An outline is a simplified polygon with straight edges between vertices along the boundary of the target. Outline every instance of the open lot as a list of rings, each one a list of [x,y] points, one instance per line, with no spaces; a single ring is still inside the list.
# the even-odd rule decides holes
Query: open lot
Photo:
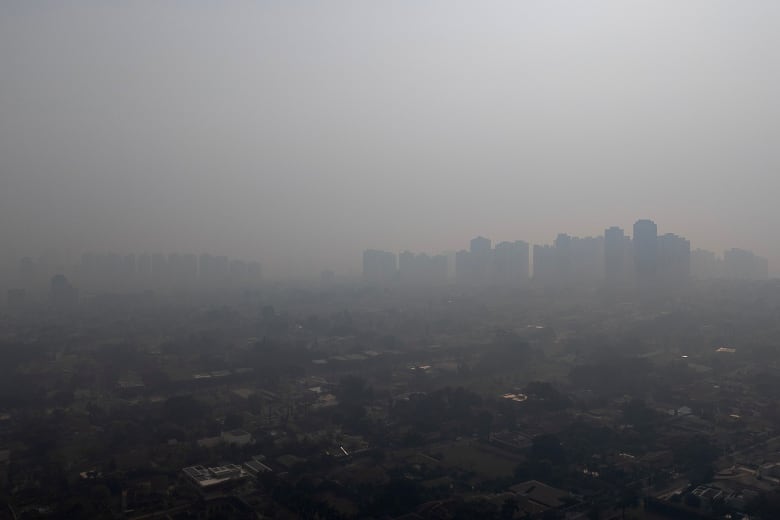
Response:
[[[441,455],[442,464],[448,467],[457,468],[468,471],[473,471],[485,479],[491,479],[512,476],[518,462],[510,458],[504,457],[490,451],[488,447],[482,445],[476,441],[465,440],[434,447],[432,451],[437,456]]]

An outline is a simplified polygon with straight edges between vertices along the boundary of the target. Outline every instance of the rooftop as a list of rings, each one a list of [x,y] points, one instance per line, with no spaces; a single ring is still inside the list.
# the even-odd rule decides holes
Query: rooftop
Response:
[[[201,465],[183,468],[184,474],[196,484],[202,488],[218,485],[233,480],[240,480],[248,475],[241,467],[234,464],[208,468]]]
[[[538,481],[532,480],[511,487],[510,490],[516,494],[524,497],[535,503],[547,508],[557,508],[563,506],[565,498],[569,497],[569,493],[565,491],[553,487]]]

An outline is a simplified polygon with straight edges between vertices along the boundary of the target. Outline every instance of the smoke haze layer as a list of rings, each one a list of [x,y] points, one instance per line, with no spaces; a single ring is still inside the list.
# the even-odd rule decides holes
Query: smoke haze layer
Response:
[[[484,233],[494,239],[549,243],[558,232],[592,236],[615,224],[628,229],[638,217],[654,218],[660,227],[687,236],[695,246],[717,251],[742,246],[768,258],[775,273],[780,263],[780,244],[771,240],[779,213],[775,200],[780,184],[778,23],[780,7],[775,1],[600,2],[573,3],[544,0],[523,2],[336,2],[189,3],[3,2],[0,8],[0,229],[3,250],[21,256],[56,247],[75,256],[86,250],[211,252],[261,260],[269,277],[309,273],[325,268],[358,274],[361,251],[366,248],[436,252],[459,249],[468,238]]]

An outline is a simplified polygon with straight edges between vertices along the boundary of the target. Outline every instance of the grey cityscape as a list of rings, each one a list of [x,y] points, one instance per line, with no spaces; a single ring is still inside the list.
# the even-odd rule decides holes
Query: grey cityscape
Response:
[[[260,520],[778,520],[780,516],[780,5],[776,0],[427,0],[191,1],[3,0],[0,4],[0,520]]]

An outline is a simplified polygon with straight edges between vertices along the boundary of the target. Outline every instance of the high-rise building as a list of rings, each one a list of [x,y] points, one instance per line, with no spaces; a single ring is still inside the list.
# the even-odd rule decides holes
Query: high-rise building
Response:
[[[186,277],[183,260],[181,255],[177,253],[172,253],[167,256],[167,270],[165,276],[165,282],[172,283],[177,286],[183,285]]]
[[[394,253],[377,250],[365,250],[363,256],[363,277],[366,282],[377,283],[386,283],[394,280],[397,272],[396,261],[396,256]]]
[[[611,227],[605,230],[604,237],[604,258],[605,280],[610,285],[618,285],[627,282],[626,263],[626,237],[624,231],[618,227]]]
[[[570,253],[569,277],[571,282],[590,286],[601,284],[605,276],[604,259],[604,238],[600,236],[598,237],[572,237],[569,244]]]
[[[137,257],[136,267],[139,278],[146,279],[150,278],[151,272],[151,259],[148,253],[143,253]]]
[[[151,273],[154,278],[158,281],[163,281],[167,277],[168,273],[168,265],[167,260],[165,255],[159,253],[151,254],[150,266],[151,264]]]
[[[461,250],[455,253],[455,277],[457,282],[461,284],[471,284],[475,282],[474,255],[472,252],[465,250]]]
[[[536,283],[546,285],[556,281],[556,247],[549,245],[537,245],[533,245],[533,278]]]
[[[533,249],[533,260],[534,280],[538,283],[557,286],[580,285],[592,285],[601,283],[604,277],[604,237],[573,237],[560,232],[552,245],[536,245]]]
[[[572,239],[567,233],[559,233],[554,242],[554,260],[555,278],[559,284],[567,284],[571,282],[572,260]]]
[[[126,281],[131,279],[136,276],[137,266],[136,255],[131,253],[124,256],[122,260],[121,274],[122,278]]]
[[[697,279],[705,279],[722,278],[724,274],[723,260],[713,252],[701,249],[696,249],[691,252],[691,277]]]
[[[512,242],[502,242],[496,245],[493,255],[493,264],[492,275],[494,282],[503,285],[510,285],[515,286],[524,284],[528,282],[530,269],[529,254],[529,243],[522,241],[516,241]]]
[[[216,277],[215,273],[214,262],[212,255],[203,253],[198,256],[198,276],[202,283],[210,282]]]
[[[399,280],[404,283],[415,283],[418,276],[416,258],[415,254],[407,250],[399,254],[398,258],[399,276]]]
[[[668,288],[678,288],[684,286],[689,280],[691,272],[691,256],[690,243],[687,239],[671,233],[668,233],[657,237],[657,279]]]
[[[241,260],[234,259],[230,261],[229,265],[230,277],[230,281],[235,284],[242,284],[246,282],[248,278],[248,267],[247,263]]]
[[[100,255],[103,262],[103,275],[106,281],[111,285],[115,283],[122,270],[122,257],[115,253],[109,253],[105,255]]]
[[[90,284],[94,283],[97,277],[96,255],[91,253],[83,253],[81,257],[81,262],[79,268],[80,279]]]
[[[478,254],[487,254],[490,252],[492,243],[490,239],[480,236],[479,236],[470,240],[470,252]]]
[[[449,275],[449,260],[447,254],[440,254],[432,257],[431,270],[431,278],[434,283],[442,285],[447,283]]]
[[[230,261],[228,257],[223,255],[213,257],[213,268],[215,279],[221,283],[225,283],[229,279],[230,273]]]
[[[183,278],[188,284],[193,284],[196,280],[198,276],[198,259],[196,255],[189,253],[187,254],[181,255],[180,262],[180,267]]]
[[[50,286],[50,301],[55,307],[66,308],[75,304],[78,298],[78,290],[72,286],[65,276],[61,274],[57,274],[51,279]]]
[[[633,236],[635,272],[637,284],[641,287],[646,287],[650,286],[655,282],[657,274],[657,226],[652,220],[639,220],[634,224],[633,231]]]
[[[248,261],[247,272],[248,278],[251,283],[259,283],[262,279],[262,271],[261,264],[256,261]]]
[[[472,274],[472,283],[484,284],[489,281],[493,250],[491,248],[491,240],[481,236],[470,240],[470,247]]]
[[[409,284],[438,285],[446,283],[447,279],[447,257],[443,255],[439,255],[432,257],[426,254],[415,254],[408,251],[405,251],[399,255],[399,278],[402,283]]]
[[[764,280],[768,278],[768,263],[766,258],[759,257],[750,251],[736,248],[724,252],[724,256],[723,260],[725,277],[732,279],[753,280]]]
[[[168,255],[167,266],[167,280],[177,285],[187,286],[193,284],[196,280],[198,276],[198,258],[193,254],[184,254],[174,253]]]

